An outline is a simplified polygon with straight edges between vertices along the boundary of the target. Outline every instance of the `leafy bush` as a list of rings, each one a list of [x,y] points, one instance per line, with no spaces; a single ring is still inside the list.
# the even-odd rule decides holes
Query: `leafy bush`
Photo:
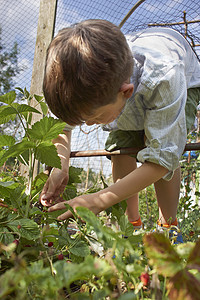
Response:
[[[196,213],[197,207],[190,207],[188,198],[181,202],[180,216],[185,223],[183,231],[187,232],[191,227],[194,232],[193,236],[189,235],[190,242],[176,246],[171,244],[169,240],[164,234],[152,233],[152,227],[157,218],[154,189],[150,187],[140,193],[141,202],[140,206],[142,217],[146,224],[146,229],[133,232],[132,226],[125,215],[126,205],[125,201],[116,205],[97,216],[87,209],[82,207],[77,208],[76,213],[72,211],[74,219],[59,223],[56,218],[60,212],[48,213],[44,207],[38,202],[39,195],[48,176],[42,172],[33,180],[33,171],[36,159],[53,167],[60,167],[60,161],[55,148],[51,141],[61,132],[66,124],[47,116],[47,108],[43,98],[36,95],[37,107],[30,106],[31,95],[25,90],[18,88],[22,95],[22,101],[26,100],[27,104],[14,102],[17,94],[13,91],[0,97],[3,104],[0,108],[0,122],[4,123],[18,116],[24,127],[24,138],[17,142],[13,136],[0,135],[0,160],[2,168],[0,186],[0,251],[1,255],[0,286],[0,299],[46,299],[118,299],[122,300],[137,299],[199,299],[200,291],[200,262],[199,258],[200,248],[198,217]],[[78,186],[84,175],[84,171],[78,168],[70,167],[70,179],[63,196],[67,200],[79,194]],[[39,107],[42,111],[44,116],[41,120],[31,125],[32,112],[40,114]],[[21,176],[18,165],[19,161],[28,167],[29,173],[27,177]],[[5,165],[10,158],[14,158],[14,166]],[[185,212],[190,210],[191,218],[185,218]],[[67,204],[66,209],[72,210]],[[97,184],[95,188],[100,189]]]

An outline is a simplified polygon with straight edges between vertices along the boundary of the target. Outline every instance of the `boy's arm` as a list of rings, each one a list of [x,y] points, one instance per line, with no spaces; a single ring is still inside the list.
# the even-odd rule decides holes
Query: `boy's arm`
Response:
[[[109,187],[98,192],[93,194],[79,196],[67,202],[74,209],[79,206],[83,206],[88,208],[96,214],[119,202],[126,199],[142,190],[146,187],[157,181],[169,172],[167,169],[161,166],[154,163],[149,162],[145,162],[143,165],[126,176],[119,181]],[[49,208],[49,212],[66,208],[64,202],[55,205]],[[73,215],[68,211],[58,217],[59,220],[63,220],[67,219]]]
[[[61,169],[55,168],[53,168],[47,181],[45,184],[41,194],[40,199],[41,203],[45,206],[49,206],[53,203],[52,202],[57,200],[57,199],[64,190],[66,185],[67,185],[69,177],[69,162],[71,147],[71,131],[63,131],[63,134],[60,134],[57,138],[53,140],[53,142],[57,149],[58,155],[60,157],[61,161]]]

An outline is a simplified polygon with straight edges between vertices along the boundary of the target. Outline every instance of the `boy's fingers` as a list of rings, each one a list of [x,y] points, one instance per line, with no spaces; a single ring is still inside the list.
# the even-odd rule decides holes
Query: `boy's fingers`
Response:
[[[48,209],[48,212],[51,212],[63,209],[67,208],[66,207],[65,205],[66,201],[62,201],[64,202],[60,202],[52,206]]]
[[[41,199],[42,200],[48,200],[52,198],[53,194],[53,192],[51,192],[45,191],[47,192],[42,192]]]
[[[48,201],[41,199],[40,200],[41,204],[46,207],[52,206],[51,205]]]
[[[67,219],[74,217],[73,216],[71,212],[71,211],[68,210],[68,211],[63,214],[62,214],[56,219],[59,221],[63,221]]]
[[[51,212],[59,210],[66,209],[65,203],[67,203],[67,201],[64,201],[60,202],[48,208],[48,212]],[[73,217],[73,213],[72,215],[71,211],[67,210],[69,211],[67,211],[59,216],[57,219],[58,221],[62,221]]]

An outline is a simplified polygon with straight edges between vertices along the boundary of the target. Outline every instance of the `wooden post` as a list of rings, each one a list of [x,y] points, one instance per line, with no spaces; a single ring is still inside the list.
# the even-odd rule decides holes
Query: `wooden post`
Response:
[[[37,34],[35,50],[33,66],[31,85],[30,92],[31,94],[35,94],[42,95],[42,84],[43,80],[45,63],[46,53],[48,47],[53,37],[55,24],[56,8],[57,4],[57,0],[40,0],[40,9],[39,14]],[[38,117],[37,113],[34,117],[34,121],[36,121]]]
[[[54,33],[55,22],[56,16],[57,0],[40,0],[40,6],[38,23],[37,34],[35,49],[33,65],[32,76],[30,91],[32,95],[36,94],[38,95],[42,95],[42,86],[44,74],[45,62],[47,49],[53,37]],[[27,168],[22,164],[20,169],[23,176],[28,176],[28,172]],[[37,114],[33,114],[32,123],[34,123],[42,118],[42,115]],[[39,164],[38,161],[35,165],[34,173],[34,177],[36,176],[39,168]],[[37,104],[36,100],[33,98],[30,105],[34,106]],[[38,111],[40,109],[37,107]]]

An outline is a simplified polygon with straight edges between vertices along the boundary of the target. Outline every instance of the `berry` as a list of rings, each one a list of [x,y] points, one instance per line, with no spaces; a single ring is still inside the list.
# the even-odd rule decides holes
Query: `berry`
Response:
[[[53,246],[53,242],[49,242],[48,245],[48,247],[52,247]]]
[[[14,210],[12,211],[17,212],[17,209],[15,208],[12,209]]]
[[[140,279],[144,286],[147,286],[148,285],[150,281],[150,277],[148,273],[146,272],[147,273],[142,273],[140,277]]]
[[[63,260],[64,258],[63,254],[59,254],[58,256],[58,260]]]
[[[191,236],[195,235],[194,234],[194,231],[190,231],[189,234]]]
[[[19,244],[19,240],[16,239],[12,242],[15,243],[17,246]]]
[[[21,229],[21,225],[18,225],[17,228],[20,229]]]

